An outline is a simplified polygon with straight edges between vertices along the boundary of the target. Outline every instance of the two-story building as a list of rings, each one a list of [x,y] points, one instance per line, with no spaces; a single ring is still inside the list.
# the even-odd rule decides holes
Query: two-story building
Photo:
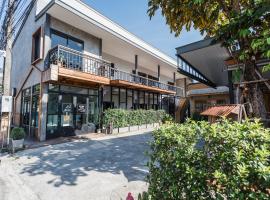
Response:
[[[175,117],[177,104],[185,92],[180,80],[186,78],[177,71],[177,62],[173,59],[134,35],[79,0],[35,0],[31,5],[20,29],[14,40],[12,54],[11,88],[16,90],[13,124],[25,127],[28,134],[42,141],[54,137],[74,135],[75,131],[81,129],[84,125],[94,124],[98,129],[101,125],[103,111],[108,108],[137,109],[164,109]]]

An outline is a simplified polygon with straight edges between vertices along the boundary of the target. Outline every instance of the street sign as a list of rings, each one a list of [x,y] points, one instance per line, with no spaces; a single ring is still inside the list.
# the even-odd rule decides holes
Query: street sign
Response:
[[[2,96],[2,105],[1,109],[2,113],[11,113],[12,111],[12,107],[13,101],[12,96]]]

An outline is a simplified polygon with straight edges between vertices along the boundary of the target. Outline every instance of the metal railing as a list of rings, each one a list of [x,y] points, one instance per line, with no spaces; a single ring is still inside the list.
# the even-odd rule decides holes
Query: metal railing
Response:
[[[58,65],[59,64],[63,67],[74,70],[76,70],[88,73],[95,75],[109,78],[110,77],[110,73],[111,63],[108,62],[104,60],[92,57],[75,50],[62,46],[58,45],[49,52],[49,63],[52,64]]]
[[[92,57],[77,51],[60,45],[59,45],[49,51],[49,64],[53,64],[58,65],[59,63],[62,67],[74,70],[76,70],[91,74],[108,78],[112,80],[121,80],[129,82],[157,88],[176,92],[176,96],[183,96],[184,92],[183,88],[178,87],[160,82],[155,80],[134,74],[125,72],[117,69],[113,67],[111,63],[104,60]]]

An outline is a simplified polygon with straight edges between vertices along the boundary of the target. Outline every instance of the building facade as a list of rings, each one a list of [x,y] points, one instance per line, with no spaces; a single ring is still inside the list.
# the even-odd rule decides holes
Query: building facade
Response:
[[[223,46],[213,38],[206,38],[206,39],[183,46],[176,48],[177,52],[176,54],[178,61],[179,73],[183,74],[192,79],[203,84],[197,84],[197,86],[209,87],[208,89],[200,88],[196,88],[196,84],[189,88],[188,95],[191,100],[191,112],[196,111],[201,112],[210,105],[225,104],[241,104],[245,103],[246,110],[252,117],[252,107],[250,103],[245,101],[245,95],[247,94],[246,85],[249,84],[257,84],[263,92],[267,118],[261,120],[269,123],[270,111],[270,88],[269,84],[270,76],[270,72],[263,72],[263,67],[270,63],[270,59],[260,60],[256,60],[257,72],[258,80],[249,82],[243,81],[243,71],[245,67],[242,63],[239,63],[232,57],[235,53]]]
[[[229,88],[224,86],[221,86],[216,88],[212,88],[208,86],[201,83],[191,83],[186,87],[188,88],[187,92],[187,96],[189,100],[190,108],[190,116],[193,118],[200,117],[200,113],[213,106],[230,104],[229,93]]]
[[[12,57],[11,88],[16,90],[14,105],[13,123],[17,126],[22,126],[26,129],[29,136],[34,137],[41,141],[56,137],[74,135],[76,131],[81,129],[86,125],[93,126],[97,129],[102,127],[102,117],[104,110],[111,108],[134,109],[164,109],[175,118],[177,104],[185,94],[185,90],[181,84],[186,77],[177,72],[177,64],[175,60],[135,36],[120,26],[91,8],[79,0],[35,0],[31,5],[26,18],[13,43]]]

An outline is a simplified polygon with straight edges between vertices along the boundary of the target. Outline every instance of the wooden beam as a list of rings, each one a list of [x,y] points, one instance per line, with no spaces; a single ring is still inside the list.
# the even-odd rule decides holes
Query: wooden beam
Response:
[[[259,71],[256,69],[255,70],[256,73],[260,79],[261,80],[263,80],[263,78]],[[270,84],[264,81],[264,83],[269,90],[270,90]]]
[[[234,85],[249,84],[259,83],[266,82],[270,81],[270,79],[261,79],[261,80],[247,81],[240,82],[236,83],[234,83]],[[269,85],[268,82],[267,84]]]

